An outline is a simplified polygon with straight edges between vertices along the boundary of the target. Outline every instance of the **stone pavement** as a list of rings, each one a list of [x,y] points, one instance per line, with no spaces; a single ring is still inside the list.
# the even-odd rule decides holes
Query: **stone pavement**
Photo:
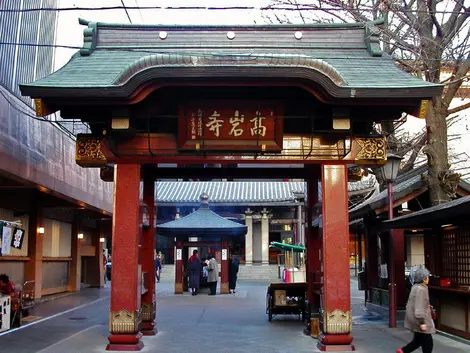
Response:
[[[301,333],[304,326],[296,317],[282,316],[276,317],[269,324],[265,310],[265,300],[267,283],[240,282],[237,295],[222,295],[211,297],[203,294],[193,297],[188,295],[176,296],[172,294],[173,284],[167,279],[157,285],[157,325],[159,332],[155,337],[143,337],[145,347],[142,352],[211,352],[318,352],[315,340]],[[108,326],[109,290],[86,290],[78,295],[57,299],[55,304],[47,309],[38,307],[37,311],[56,315],[50,319],[38,322],[7,334],[0,335],[0,352],[30,353],[103,352],[107,342]],[[353,327],[354,342],[358,352],[368,353],[387,352],[395,352],[396,347],[403,345],[412,335],[403,328],[389,329],[385,320],[379,317],[373,316],[373,320],[366,320],[371,315],[363,309],[363,292],[356,291],[357,285],[352,279]],[[435,353],[444,353],[451,352],[462,353],[470,351],[470,346],[439,335],[435,335]],[[66,309],[72,305],[71,301],[76,301],[79,306],[76,310]],[[53,313],[53,306],[67,311]]]

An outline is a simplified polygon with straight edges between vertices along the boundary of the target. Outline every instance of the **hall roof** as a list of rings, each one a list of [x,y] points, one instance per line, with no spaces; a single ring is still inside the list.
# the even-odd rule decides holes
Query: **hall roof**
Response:
[[[209,209],[208,195],[203,193],[200,197],[200,208],[196,211],[184,217],[172,221],[157,225],[157,231],[160,235],[169,236],[196,236],[200,237],[207,236],[237,236],[246,234],[247,230],[247,226],[232,221],[218,215]]]
[[[460,222],[468,222],[468,218],[470,207],[470,196],[466,196],[443,204],[435,206],[398,217],[392,220],[383,221],[382,224],[386,229],[409,228],[429,228],[433,226],[451,223],[455,221]]]
[[[380,50],[377,22],[363,23],[297,25],[208,26],[150,25],[115,24],[88,21],[80,19],[80,24],[85,25],[83,46],[64,67],[46,77],[33,82],[20,85],[23,95],[45,98],[74,97],[129,97],[141,83],[151,80],[258,78],[284,79],[288,78],[316,82],[334,98],[428,98],[441,94],[442,85],[426,82],[399,69],[393,59]]]
[[[428,172],[428,167],[426,163],[407,172],[398,177],[393,185],[393,202],[397,201],[413,193],[422,194],[428,190],[425,180],[425,176]],[[351,220],[364,216],[370,213],[387,206],[388,202],[388,191],[385,189],[376,195],[371,197],[355,207],[349,210],[349,216]],[[470,184],[462,178],[457,186],[465,193],[470,193]]]
[[[262,181],[188,181],[184,182],[168,181],[160,181],[156,183],[155,196],[158,205],[180,205],[193,206],[199,204],[199,196],[204,192],[210,196],[212,205],[220,206],[225,204],[228,205],[238,204],[247,206],[254,205],[291,205],[296,203],[296,196],[300,195],[306,199],[306,182]],[[348,190],[350,194],[364,193],[369,192],[375,188],[375,180],[363,180],[365,181],[351,182],[348,183]],[[319,183],[319,198],[321,201],[321,186]]]

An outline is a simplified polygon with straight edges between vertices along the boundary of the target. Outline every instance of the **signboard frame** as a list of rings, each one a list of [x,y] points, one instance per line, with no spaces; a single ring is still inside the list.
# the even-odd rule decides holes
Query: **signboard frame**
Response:
[[[180,103],[178,107],[178,149],[182,151],[225,151],[278,152],[282,151],[283,141],[283,105],[279,102],[268,100],[197,100]]]

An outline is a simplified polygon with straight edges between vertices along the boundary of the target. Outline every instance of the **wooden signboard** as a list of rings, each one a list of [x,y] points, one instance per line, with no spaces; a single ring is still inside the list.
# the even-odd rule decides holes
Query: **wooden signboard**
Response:
[[[279,103],[270,101],[198,101],[185,103],[179,106],[178,135],[179,149],[184,150],[192,150],[209,151],[213,150],[258,151],[282,151],[283,125],[282,112]]]

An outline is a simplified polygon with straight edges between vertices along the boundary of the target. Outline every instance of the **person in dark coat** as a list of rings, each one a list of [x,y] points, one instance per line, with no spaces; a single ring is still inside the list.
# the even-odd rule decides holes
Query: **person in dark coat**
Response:
[[[236,284],[237,280],[237,274],[238,276],[240,262],[238,258],[238,257],[231,256],[229,267],[229,284],[230,294],[235,293]]]
[[[160,278],[162,266],[161,265],[160,258],[157,256],[155,260],[156,270],[156,274],[157,282],[160,282]]]
[[[188,262],[188,267],[189,283],[188,287],[191,288],[191,292],[193,296],[198,294],[197,293],[198,288],[199,290],[200,284],[201,263],[198,254],[198,250],[194,250],[193,253]]]

